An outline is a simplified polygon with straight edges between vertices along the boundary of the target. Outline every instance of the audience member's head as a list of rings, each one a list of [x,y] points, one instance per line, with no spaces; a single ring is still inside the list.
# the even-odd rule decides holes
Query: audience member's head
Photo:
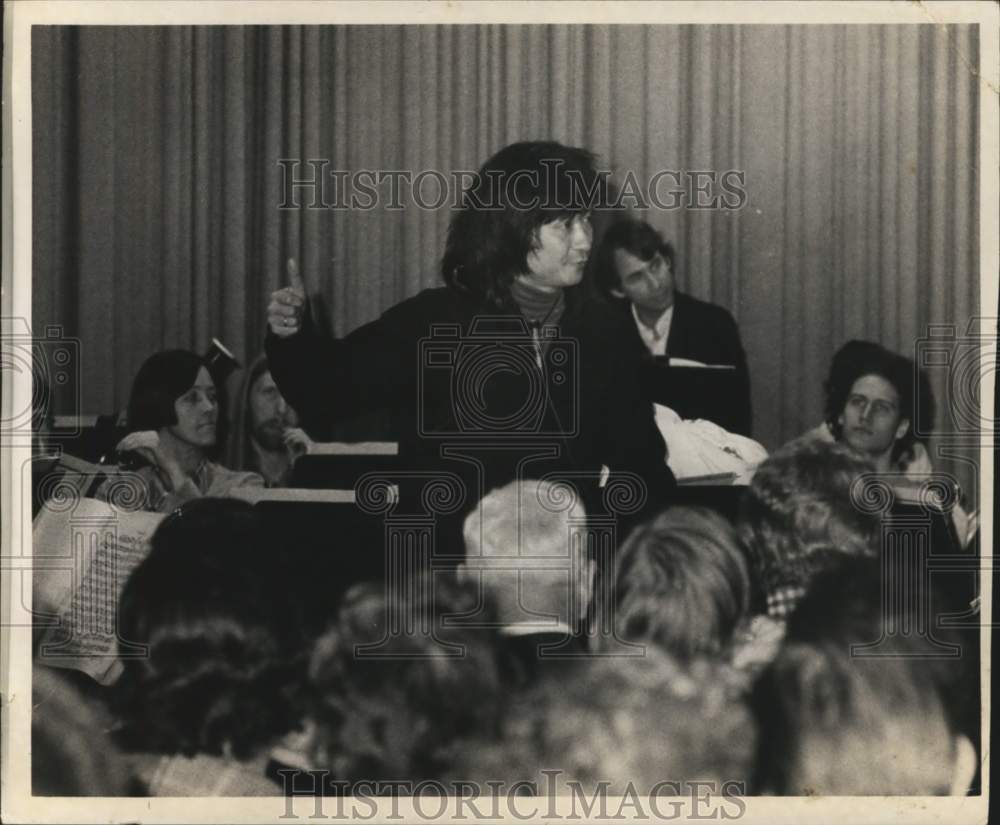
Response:
[[[484,164],[463,196],[462,206],[451,219],[442,266],[444,283],[470,293],[499,308],[509,306],[511,285],[516,277],[529,272],[532,253],[539,247],[539,233],[545,225],[575,219],[601,204],[603,183],[594,168],[594,156],[586,150],[549,141],[515,143],[500,150]],[[581,263],[576,282],[582,277],[583,267]]]
[[[126,757],[118,751],[107,734],[111,724],[105,709],[91,697],[87,697],[72,684],[67,673],[36,665],[33,669],[32,682],[31,753],[32,794],[36,796],[121,796],[138,794],[143,790],[133,775]]]
[[[815,575],[844,554],[852,556],[875,556],[878,552],[879,516],[856,505],[852,490],[860,475],[874,468],[846,445],[808,441],[793,443],[774,453],[759,466],[743,499],[739,520],[740,535],[751,556],[771,614],[787,615]]]
[[[700,655],[719,655],[728,648],[735,632],[747,616],[750,602],[750,580],[746,562],[734,530],[725,519],[709,510],[677,507],[669,509],[634,529],[619,549],[615,561],[611,608],[616,638],[630,642],[648,642],[661,647],[682,663]]]
[[[467,628],[461,618],[481,609],[478,617],[485,626],[495,624],[495,615],[478,592],[442,575],[418,577],[406,592],[387,596],[381,585],[358,585],[346,594],[336,622],[316,644],[310,664],[311,706],[309,717],[315,729],[312,746],[313,763],[345,781],[437,779],[448,769],[456,742],[464,736],[489,735],[495,730],[500,694],[492,632]]]
[[[261,356],[249,368],[239,390],[238,401],[229,445],[228,466],[233,469],[262,472],[268,481],[275,483],[281,479],[269,478],[268,469],[283,469],[286,473],[291,463],[291,455],[286,442],[286,433],[292,428],[298,427],[299,421],[296,411],[288,405],[274,381],[265,356]],[[264,461],[269,455],[279,458],[276,466]]]
[[[610,226],[603,235],[597,254],[596,270],[598,285],[605,294],[617,298],[626,298],[637,307],[652,312],[662,312],[673,304],[675,286],[673,270],[674,256],[672,246],[663,239],[659,232],[646,222],[632,219],[623,219]]]
[[[455,780],[537,783],[539,795],[545,795],[550,780],[542,771],[558,771],[556,793],[568,794],[567,783],[577,783],[590,796],[603,781],[609,795],[623,794],[630,784],[639,795],[672,796],[691,792],[686,783],[694,781],[714,782],[717,790],[725,783],[748,783],[751,774],[755,735],[751,713],[732,691],[723,671],[702,662],[703,667],[682,668],[660,651],[651,647],[643,657],[599,657],[581,661],[569,679],[562,673],[547,670],[536,683],[513,700],[505,716],[499,741],[467,742]]]
[[[176,440],[186,445],[207,451],[216,445],[218,416],[219,410],[215,384],[201,357],[184,350],[160,351],[147,359],[140,368],[132,385],[127,415],[129,429],[133,431],[156,431],[162,439]]]
[[[583,505],[569,486],[529,480],[512,482],[487,494],[467,517],[464,526],[466,557],[459,569],[460,576],[483,587],[496,603],[500,621],[507,625],[537,625],[539,630],[578,630],[587,613],[593,590],[594,564],[576,533],[585,517]]]
[[[880,563],[861,559],[850,559],[816,577],[789,623],[784,647],[760,679],[755,691],[755,704],[760,724],[759,781],[762,788],[773,793],[795,795],[923,795],[965,792],[975,770],[975,755],[969,740],[959,734],[946,706],[956,698],[957,662],[934,657],[942,652],[926,637],[914,611],[897,609],[904,600],[883,599]]]
[[[124,672],[116,687],[115,708],[120,718],[122,742],[132,749],[163,753],[230,755],[244,760],[297,725],[299,709],[293,700],[305,677],[304,644],[270,560],[276,550],[268,544],[260,515],[248,504],[233,500],[207,498],[191,501],[165,519],[154,534],[150,553],[131,575],[120,599],[119,624],[123,647]],[[140,658],[126,656],[133,645],[147,645],[148,653]]]
[[[917,370],[911,360],[891,352],[873,342],[853,340],[843,346],[834,356],[829,374],[824,384],[826,421],[835,438],[867,456],[882,470],[904,466],[912,457],[917,438],[914,429],[918,413],[920,422],[926,427],[933,422],[934,400],[926,374]]]

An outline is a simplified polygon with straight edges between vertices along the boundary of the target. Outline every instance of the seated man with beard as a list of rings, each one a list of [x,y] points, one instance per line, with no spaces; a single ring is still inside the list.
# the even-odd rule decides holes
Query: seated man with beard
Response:
[[[245,377],[238,396],[239,401],[228,447],[229,464],[233,469],[257,472],[262,475],[268,488],[287,486],[295,460],[301,455],[309,452],[313,445],[312,439],[299,427],[298,414],[285,400],[272,377],[266,357],[262,355],[252,364]]]

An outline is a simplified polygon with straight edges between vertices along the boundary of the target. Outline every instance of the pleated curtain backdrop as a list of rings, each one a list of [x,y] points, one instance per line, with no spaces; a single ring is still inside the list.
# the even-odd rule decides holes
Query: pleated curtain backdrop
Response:
[[[515,139],[552,139],[588,147],[622,180],[630,171],[642,183],[661,170],[744,171],[747,202],[741,210],[638,210],[675,244],[680,287],[729,308],[739,322],[751,365],[756,437],[772,448],[821,420],[823,378],[833,351],[848,338],[863,336],[909,354],[930,324],[956,324],[961,332],[978,310],[978,38],[973,26],[575,26],[37,27],[33,29],[34,327],[57,323],[82,340],[84,412],[106,412],[123,405],[138,365],[151,351],[176,346],[202,351],[216,335],[245,360],[260,350],[269,293],[284,281],[285,259],[294,255],[320,310],[341,335],[425,287],[436,285],[450,209],[390,208],[385,194],[372,209],[283,209],[282,160],[299,159],[298,177],[311,176],[306,160],[327,161],[326,170],[474,171],[488,155]],[[942,429],[948,427],[945,378],[934,373]],[[424,200],[435,200],[436,185],[428,180]]]

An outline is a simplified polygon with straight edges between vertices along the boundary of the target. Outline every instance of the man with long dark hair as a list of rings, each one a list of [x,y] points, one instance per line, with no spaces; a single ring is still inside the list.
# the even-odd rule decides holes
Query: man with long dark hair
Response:
[[[290,261],[290,285],[273,293],[268,312],[267,353],[273,376],[286,400],[299,411],[306,429],[319,438],[332,423],[388,407],[402,413],[401,450],[412,467],[422,470],[448,470],[463,474],[465,512],[488,490],[518,477],[542,478],[549,472],[596,490],[598,478],[625,472],[644,489],[648,507],[661,506],[674,482],[665,462],[665,445],[656,428],[651,404],[641,398],[634,359],[624,358],[621,324],[583,299],[578,290],[591,249],[590,209],[603,201],[602,180],[588,151],[551,142],[525,142],[507,146],[486,162],[464,195],[462,206],[452,218],[442,265],[443,287],[426,290],[388,310],[379,319],[338,340],[321,339],[308,319],[304,286]],[[442,460],[445,445],[459,460]]]

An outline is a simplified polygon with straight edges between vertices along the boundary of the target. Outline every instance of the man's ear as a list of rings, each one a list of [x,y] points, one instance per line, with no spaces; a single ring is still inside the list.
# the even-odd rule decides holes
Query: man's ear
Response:
[[[910,427],[910,420],[906,418],[902,418],[897,428],[894,439],[897,441],[905,436]]]
[[[955,758],[949,794],[953,796],[966,796],[973,781],[978,765],[978,758],[974,747],[969,739],[963,735],[957,735],[955,746]]]

